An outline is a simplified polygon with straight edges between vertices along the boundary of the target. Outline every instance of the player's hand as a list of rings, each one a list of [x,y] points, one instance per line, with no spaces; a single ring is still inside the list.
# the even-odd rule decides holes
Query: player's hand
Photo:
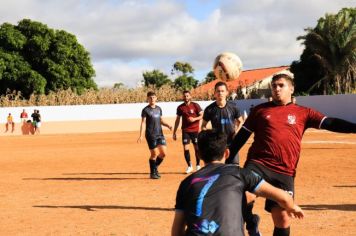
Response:
[[[175,140],[177,140],[176,134],[173,134],[173,140],[177,141]]]
[[[302,209],[297,205],[294,205],[294,206],[293,210],[292,210],[287,213],[291,216],[290,217],[294,218],[303,219],[304,217],[304,213]]]
[[[171,132],[172,130],[172,126],[168,126],[168,128]]]
[[[137,141],[137,143],[141,143],[142,141],[142,136],[140,136]]]
[[[193,122],[195,121],[193,117],[188,117],[188,121],[192,123]]]

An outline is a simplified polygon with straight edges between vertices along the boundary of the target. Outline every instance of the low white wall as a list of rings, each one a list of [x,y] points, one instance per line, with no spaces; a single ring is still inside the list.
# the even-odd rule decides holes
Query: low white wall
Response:
[[[0,122],[5,124],[8,113],[13,115],[15,122],[21,122],[19,117],[22,109],[26,109],[29,118],[34,109],[39,109],[43,122],[64,121],[81,121],[102,120],[135,119],[140,118],[141,111],[148,103],[136,103],[134,104],[92,105],[60,106],[23,107],[0,107]],[[356,94],[352,95],[317,96],[297,97],[297,103],[304,106],[312,107],[328,116],[342,118],[356,123]],[[159,102],[158,105],[162,108],[164,117],[176,117],[176,108],[182,102]],[[236,102],[242,113],[245,109],[248,113],[251,104],[256,105],[266,101],[266,99],[251,99],[249,100],[237,100]],[[203,109],[213,101],[202,101],[197,103],[199,103]]]

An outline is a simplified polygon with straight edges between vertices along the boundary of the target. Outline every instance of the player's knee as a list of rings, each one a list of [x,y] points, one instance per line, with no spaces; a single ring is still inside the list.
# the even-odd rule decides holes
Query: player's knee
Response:
[[[280,228],[288,228],[290,225],[290,218],[287,212],[283,209],[279,207],[273,207],[271,211],[272,216],[275,227]]]

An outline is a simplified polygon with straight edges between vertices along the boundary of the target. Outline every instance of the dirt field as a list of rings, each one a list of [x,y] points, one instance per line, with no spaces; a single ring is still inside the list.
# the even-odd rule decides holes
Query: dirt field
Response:
[[[171,134],[167,134],[168,146],[168,156],[161,166],[162,178],[158,180],[148,180],[148,149],[146,143],[136,144],[138,132],[118,132],[114,133],[72,134],[26,136],[0,136],[0,187],[0,235],[169,235],[173,216],[176,190],[180,182],[186,176],[182,173],[186,168],[182,152],[181,142],[173,142]],[[320,235],[324,236],[347,235],[356,235],[356,135],[335,134],[321,131],[311,131],[306,133],[303,142],[303,149],[296,180],[296,199],[306,212],[306,219],[299,221],[294,219],[291,230],[292,235]],[[263,211],[263,199],[258,199],[255,211],[262,216],[261,230],[264,235],[271,235],[273,226],[269,215]],[[251,139],[242,151],[240,156],[245,157]]]

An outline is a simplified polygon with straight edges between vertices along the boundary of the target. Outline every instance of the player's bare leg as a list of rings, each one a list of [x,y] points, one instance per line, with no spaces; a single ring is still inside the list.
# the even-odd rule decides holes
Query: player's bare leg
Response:
[[[160,177],[160,175],[158,171],[158,167],[163,161],[166,155],[166,151],[167,149],[165,145],[158,145],[157,150],[158,148],[158,154],[155,161],[156,169],[155,171],[156,175]]]
[[[273,221],[275,226],[273,236],[289,236],[290,234],[290,218],[287,212],[282,208],[278,207],[274,207],[271,211]]]

